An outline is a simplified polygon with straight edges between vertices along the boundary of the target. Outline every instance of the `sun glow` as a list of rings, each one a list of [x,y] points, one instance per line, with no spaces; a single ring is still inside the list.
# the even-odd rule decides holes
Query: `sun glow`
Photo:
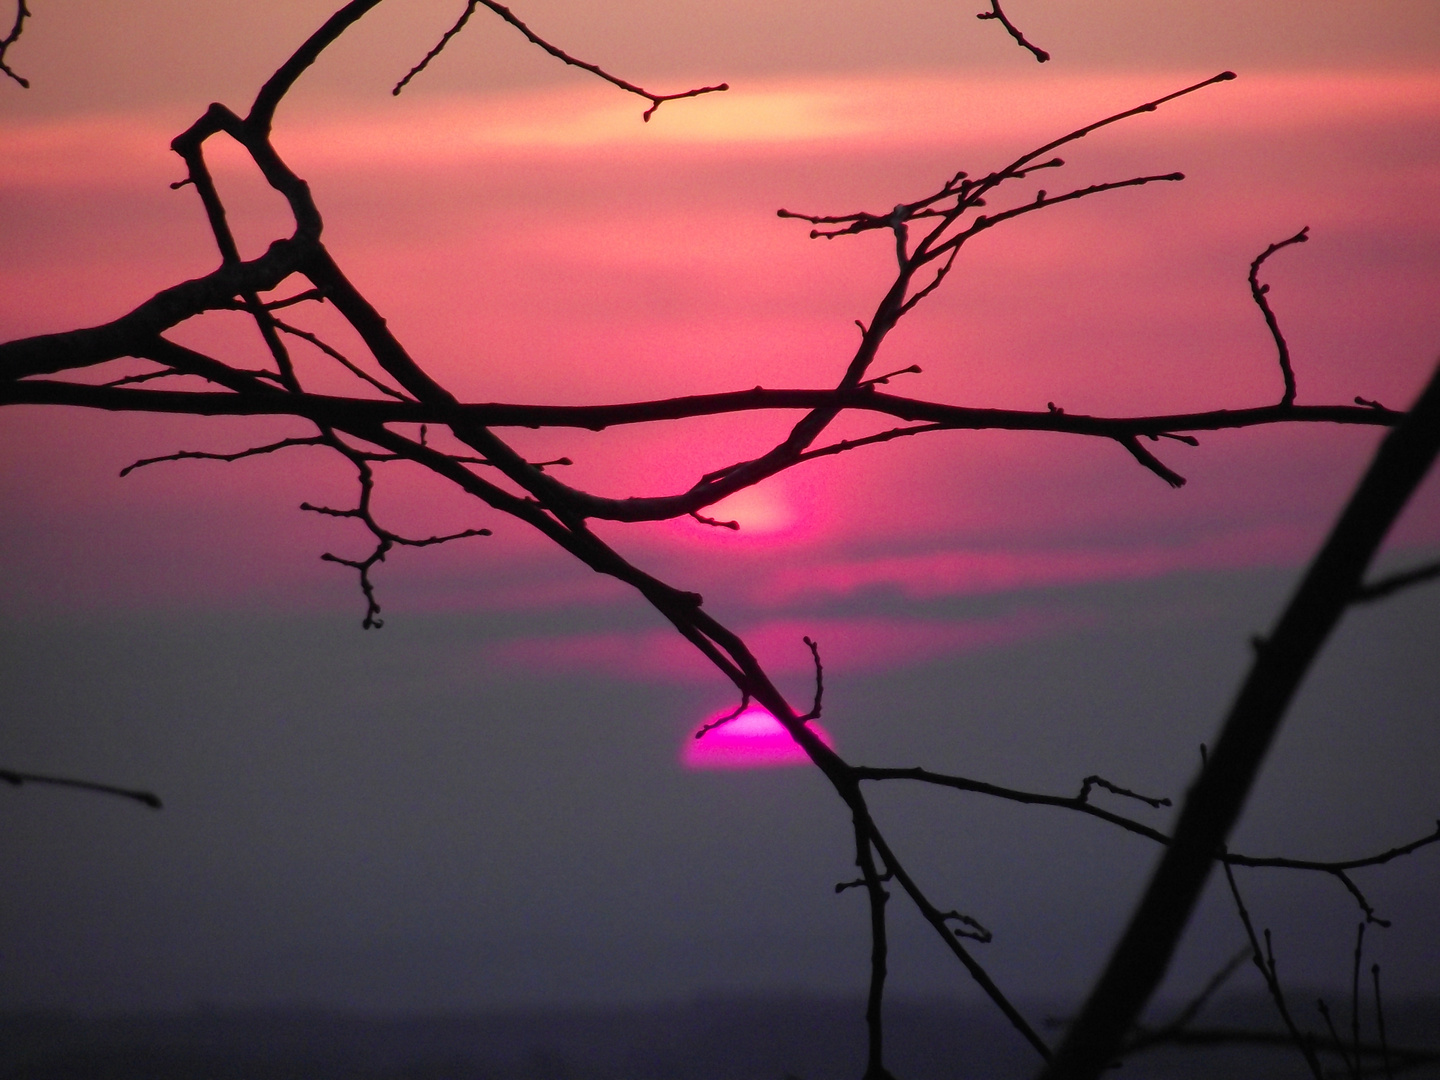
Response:
[[[767,487],[751,487],[729,496],[707,509],[704,515],[718,521],[733,521],[739,525],[738,533],[743,538],[770,537],[789,532],[798,524],[796,512],[773,486]]]
[[[726,713],[717,714],[694,731],[682,750],[682,762],[689,769],[747,769],[789,767],[809,764],[808,756],[773,715],[759,706],[750,706],[737,716],[707,731],[705,727],[721,719]],[[826,746],[834,747],[832,738],[817,722],[808,725]]]

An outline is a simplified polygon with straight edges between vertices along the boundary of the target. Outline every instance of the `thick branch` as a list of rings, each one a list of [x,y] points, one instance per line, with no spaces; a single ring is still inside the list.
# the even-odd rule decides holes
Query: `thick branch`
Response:
[[[1314,658],[1347,607],[1384,536],[1425,475],[1440,448],[1440,371],[1439,367],[1413,409],[1383,443],[1366,474],[1268,640],[1263,643],[1204,769],[1187,797],[1174,837],[1124,935],[1046,1076],[1093,1079],[1105,1068],[1163,975],[1210,870],[1214,852],[1224,846],[1294,694]]]
[[[206,311],[227,306],[233,297],[245,292],[271,291],[298,268],[299,245],[289,239],[274,241],[263,255],[252,261],[223,265],[211,274],[164,289],[121,318],[97,327],[14,340],[0,344],[0,381],[9,381],[91,366],[137,354],[137,347],[176,325]]]

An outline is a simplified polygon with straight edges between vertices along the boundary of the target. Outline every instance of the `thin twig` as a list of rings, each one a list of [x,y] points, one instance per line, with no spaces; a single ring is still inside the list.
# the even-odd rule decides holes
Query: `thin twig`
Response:
[[[1344,1043],[1340,1037],[1328,1006],[1323,998],[1317,998],[1317,1009],[1324,1020],[1332,1042],[1341,1061],[1346,1071],[1353,1080],[1358,1080],[1358,1061],[1353,1061]]]
[[[1228,1027],[1190,1028],[1174,1032],[1163,1039],[1157,1038],[1158,1032],[1138,1025],[1134,1041],[1126,1045],[1127,1054],[1139,1053],[1161,1045],[1209,1047],[1245,1045],[1277,1047],[1294,1045],[1292,1036],[1285,1030],[1261,1030]],[[1390,1052],[1402,1068],[1413,1069],[1440,1062],[1440,1052],[1421,1048],[1391,1048]],[[1377,1043],[1362,1043],[1361,1050],[1366,1058],[1383,1059],[1386,1049]],[[1338,1047],[1322,1036],[1308,1036],[1317,1052],[1338,1052]]]
[[[392,398],[406,402],[411,399],[376,379],[314,333],[291,325],[271,315],[271,321],[277,329],[307,341],[339,363],[353,374],[383,393]],[[266,305],[266,311],[273,311],[273,305]]]
[[[1366,923],[1361,921],[1357,927],[1357,935],[1353,958],[1351,1009],[1351,1018],[1353,1059],[1356,1065],[1357,1078],[1360,1060],[1360,1027],[1359,1012],[1360,1006],[1359,993],[1361,964]]]
[[[740,531],[740,525],[738,521],[732,520],[721,520],[709,517],[701,514],[697,511],[693,511],[688,515],[702,524],[713,527],[736,531]]]
[[[136,789],[131,789],[103,783],[4,769],[0,769],[0,781],[17,787],[27,783],[64,787],[95,792],[134,800],[157,810],[163,807],[159,797],[152,792]]]
[[[1274,314],[1268,303],[1267,295],[1271,286],[1259,283],[1258,276],[1261,267],[1268,258],[1285,247],[1308,241],[1308,226],[1304,226],[1299,232],[1285,240],[1270,244],[1251,264],[1248,279],[1253,300],[1259,307],[1275,342],[1284,384],[1284,390],[1281,402],[1282,407],[1292,405],[1296,394],[1296,385],[1287,344]]]
[[[734,720],[751,706],[749,694],[745,692],[739,705],[731,712],[722,716],[714,721],[708,722],[695,732],[694,738],[698,740],[709,732]]]
[[[1059,796],[1004,787],[959,776],[939,773],[920,768],[885,768],[858,766],[852,770],[856,779],[864,781],[911,780],[1025,804],[1051,806],[1092,816],[1165,846],[1173,844],[1172,837],[1152,827],[1096,806],[1088,801],[1088,789],[1082,785],[1082,797]],[[1347,871],[1384,864],[1440,841],[1440,820],[1435,830],[1417,839],[1372,855],[1354,859],[1329,861],[1247,855],[1226,850],[1217,853],[1212,857],[1230,866],[1285,869],[1322,873],[1335,877],[1352,896],[1368,921],[1388,928],[1389,922],[1379,916]],[[1117,793],[1131,795],[1158,807],[1166,804],[1166,800],[1153,800],[1120,789]]]
[[[819,718],[821,713],[824,688],[823,675],[823,668],[817,643],[808,636],[804,636],[802,640],[811,652],[815,671],[815,690],[812,709],[800,719],[805,722]]]
[[[442,37],[435,47],[392,88],[392,94],[398,95],[407,83],[423,70],[429,63],[463,27],[478,6],[483,5],[521,32],[529,41],[564,63],[587,71],[621,89],[646,99],[652,103],[641,116],[646,123],[663,102],[693,97],[730,89],[726,83],[696,88],[673,94],[656,94],[611,74],[598,66],[572,56],[537,35],[508,8],[491,0],[467,0],[466,8],[458,20]]]
[[[1387,1080],[1393,1077],[1390,1055],[1390,1049],[1388,1045],[1381,990],[1380,975],[1380,964],[1372,963],[1371,970],[1373,983],[1378,1034],[1381,1049],[1382,1063]]]
[[[349,559],[326,551],[320,558],[358,571],[360,589],[366,601],[366,612],[361,624],[364,629],[380,629],[384,624],[371,575],[372,568],[384,561],[392,547],[401,546],[421,548],[443,544],[462,539],[493,535],[488,528],[469,529],[450,534],[437,535],[421,539],[409,538],[382,527],[373,516],[371,505],[375,482],[368,455],[348,447],[331,433],[323,440],[351,460],[356,469],[360,488],[359,498],[355,507],[344,509],[301,503],[300,509],[330,517],[355,519],[361,521],[377,542],[371,553],[363,559]],[[372,438],[379,442],[378,433],[372,433]],[[413,449],[421,444],[407,444]]]
[[[1171,487],[1177,489],[1184,486],[1187,481],[1184,477],[1170,469],[1153,454],[1142,446],[1134,436],[1127,436],[1117,440],[1138,462],[1163,480]]]
[[[1091,789],[1097,786],[1117,795],[1137,800],[1157,809],[1172,806],[1172,801],[1167,797],[1158,798],[1145,796],[1118,786],[1098,775],[1092,775],[1084,778],[1077,800],[1082,803],[1087,803]]]
[[[1217,970],[1202,988],[1176,1015],[1170,1022],[1157,1030],[1139,1035],[1125,1046],[1126,1053],[1145,1048],[1152,1044],[1169,1041],[1188,1027],[1193,1019],[1199,1014],[1214,995],[1254,953],[1249,945],[1240,949]]]
[[[266,445],[229,453],[185,451],[138,460],[120,470],[119,476],[124,477],[135,470],[158,463],[185,460],[209,460],[225,462],[232,462],[254,456],[269,454],[287,448],[305,446],[322,446],[329,445],[329,441],[322,436],[288,438]]]
[[[1440,577],[1440,560],[1406,571],[1397,573],[1358,587],[1351,600],[1352,604],[1366,603],[1382,599],[1411,586],[1420,584]]]
[[[1223,869],[1240,918],[1251,946],[1251,953],[1254,964],[1260,973],[1295,1046],[1300,1050],[1315,1080],[1324,1080],[1323,1072],[1310,1040],[1300,1032],[1289,1011],[1282,988],[1278,979],[1277,967],[1274,957],[1270,931],[1265,929],[1265,950],[1263,954],[1247,909],[1242,898],[1231,867],[1225,863]]]
[[[873,826],[857,806],[853,816],[856,847],[856,862],[862,874],[859,884],[865,886],[870,917],[871,951],[866,1011],[867,1041],[867,1065],[863,1080],[893,1080],[883,1061],[884,1037],[883,998],[888,969],[888,946],[886,911],[889,895],[881,883],[893,877],[893,868],[888,866],[884,876],[878,871],[872,839]]]

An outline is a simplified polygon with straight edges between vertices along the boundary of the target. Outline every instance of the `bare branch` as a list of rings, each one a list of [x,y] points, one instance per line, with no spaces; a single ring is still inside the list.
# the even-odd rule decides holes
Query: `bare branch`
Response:
[[[564,63],[587,71],[621,89],[646,99],[651,103],[642,115],[642,120],[647,123],[663,102],[729,90],[727,83],[702,87],[671,94],[656,94],[611,74],[598,66],[572,56],[537,35],[507,7],[491,0],[467,0],[465,10],[457,21],[442,37],[435,47],[392,88],[392,94],[398,95],[407,83],[426,67],[430,62],[463,27],[478,6],[483,5],[521,32],[530,42]]]
[[[1352,604],[1368,603],[1382,599],[1402,590],[1440,577],[1440,560],[1410,570],[1387,576],[1371,583],[1363,584],[1357,588],[1351,600]]]
[[[179,376],[181,373],[169,368],[163,368],[158,370],[123,376],[108,381],[100,385],[107,387],[115,387],[137,385],[160,379]]]
[[[883,994],[888,971],[888,940],[885,914],[889,895],[881,883],[894,877],[893,867],[888,867],[884,875],[880,874],[875,862],[872,840],[873,824],[861,807],[856,807],[853,815],[856,849],[856,861],[863,875],[857,884],[865,886],[870,916],[871,951],[866,1013],[867,1037],[867,1067],[863,1080],[894,1080],[883,1064]]]
[[[802,640],[811,652],[815,673],[815,690],[812,708],[809,712],[800,718],[803,723],[821,717],[822,702],[824,689],[823,676],[823,669],[817,643],[806,635]]]
[[[1376,961],[1371,967],[1378,1033],[1383,1067],[1387,1078],[1392,1078],[1391,1053],[1388,1044],[1381,991],[1380,972],[1380,966]]]
[[[28,783],[63,787],[95,792],[134,800],[157,810],[162,808],[162,801],[154,793],[142,790],[125,788],[103,783],[4,769],[0,769],[0,781],[18,787]]]
[[[1351,1012],[1352,1045],[1353,1059],[1358,1073],[1360,1059],[1360,994],[1359,989],[1364,937],[1367,924],[1362,921],[1357,926],[1356,944],[1353,955]]]
[[[1231,867],[1226,863],[1223,869],[1240,918],[1250,943],[1253,962],[1260,973],[1295,1046],[1300,1050],[1315,1080],[1324,1080],[1323,1071],[1313,1048],[1313,1040],[1300,1032],[1291,1015],[1280,983],[1269,929],[1264,930],[1265,950],[1263,955],[1248,911],[1241,896]]]
[[[1235,80],[1235,72],[1225,71],[1200,82],[1084,126],[1025,154],[996,175],[996,183],[1010,176],[1023,175],[1020,171],[1036,160],[1067,144],[1078,140],[1102,128],[1140,114],[1156,111],[1161,105],[1221,82]]]
[[[863,446],[877,444],[908,436],[948,429],[945,424],[924,424],[891,429],[859,438],[842,440],[836,443],[805,452],[797,457],[797,462],[808,461],[849,451]]]
[[[375,566],[383,561],[394,546],[428,547],[467,538],[493,535],[488,528],[473,529],[421,539],[408,538],[382,527],[373,516],[371,505],[375,482],[368,455],[348,447],[332,433],[326,433],[324,441],[350,459],[356,469],[360,490],[358,502],[354,508],[340,509],[301,502],[300,509],[325,516],[356,519],[362,522],[376,541],[370,554],[363,559],[349,559],[327,552],[321,555],[322,560],[345,566],[357,571],[361,590],[366,602],[366,612],[361,624],[364,629],[378,629],[384,626],[370,573]],[[407,446],[429,451],[423,445],[400,442],[390,447],[402,457]],[[457,464],[468,477],[474,476]]]
[[[1087,777],[1078,796],[1068,797],[1008,788],[958,776],[938,773],[919,768],[884,768],[857,766],[851,770],[857,780],[910,780],[974,793],[1023,804],[1050,806],[1086,814],[1165,846],[1173,844],[1173,838],[1152,827],[1096,806],[1087,800],[1091,786],[1102,786],[1114,793],[1138,799],[1158,808],[1170,805],[1170,800],[1145,797],[1114,786],[1098,777]],[[1423,837],[1370,856],[1347,860],[1310,860],[1281,857],[1251,856],[1222,849],[1214,854],[1214,858],[1229,866],[1287,869],[1327,874],[1340,882],[1353,897],[1368,922],[1389,926],[1390,922],[1377,916],[1371,904],[1349,875],[1350,870],[1382,865],[1440,841],[1440,820],[1436,829]]]
[[[279,330],[307,341],[338,362],[350,372],[386,395],[397,400],[405,401],[412,400],[405,395],[384,384],[359,367],[338,351],[313,333],[291,325],[271,316],[271,322]],[[266,305],[266,311],[273,310],[274,305]]]
[[[0,71],[22,87],[28,89],[30,85],[29,81],[15,72],[7,63],[5,55],[10,46],[16,43],[22,34],[25,20],[30,14],[26,4],[26,0],[16,0],[16,13],[12,28],[6,36],[0,39]]]
[[[740,525],[738,521],[732,520],[724,521],[709,517],[701,514],[697,511],[692,511],[688,516],[703,524],[713,527],[727,529],[733,531],[740,531]]]
[[[982,989],[1016,1029],[1047,1063],[1054,1057],[1050,1048],[962,943],[960,934],[948,924],[951,913],[941,912],[933,905],[899,864],[879,833],[872,831],[872,841],[884,861],[922,915]]]
[[[1248,279],[1253,300],[1259,307],[1275,342],[1284,384],[1284,391],[1281,401],[1282,406],[1292,405],[1297,391],[1287,343],[1267,299],[1270,286],[1259,282],[1258,275],[1261,267],[1268,258],[1285,247],[1307,241],[1309,226],[1305,226],[1293,236],[1279,242],[1270,244],[1251,264]]]
[[[1352,1079],[1358,1077],[1357,1063],[1352,1061],[1347,1049],[1339,1035],[1327,1004],[1323,997],[1317,999],[1317,1009],[1324,1020],[1331,1037],[1331,1041],[1341,1059],[1346,1071]]]
[[[443,50],[452,38],[460,32],[473,14],[477,6],[477,0],[467,0],[466,7],[455,23],[443,33],[437,44],[414,66],[403,76],[391,90],[392,95],[397,96],[411,80],[428,66],[431,61]]]
[[[1440,451],[1440,370],[1439,366],[1405,421],[1388,435],[1264,647],[1259,651],[1225,723],[1217,746],[1187,798],[1174,837],[1126,931],[1056,1059],[1051,1077],[1095,1077],[1107,1065],[1164,973],[1174,949],[1209,874],[1214,852],[1223,847],[1300,681],[1347,606],[1383,538]]]
[[[1202,988],[1175,1016],[1169,1023],[1153,1032],[1141,1034],[1126,1045],[1125,1052],[1129,1053],[1154,1043],[1170,1041],[1174,1036],[1188,1028],[1191,1022],[1203,1009],[1213,997],[1253,953],[1252,946],[1245,946],[1232,955],[1211,977]]]
[[[732,721],[742,714],[750,706],[750,698],[748,692],[743,694],[741,702],[733,711],[705,724],[694,733],[694,738],[698,740],[711,731]]]
[[[1086,803],[1091,789],[1097,786],[1114,794],[1143,802],[1156,809],[1172,806],[1172,802],[1168,797],[1162,798],[1148,797],[1118,786],[1097,775],[1092,775],[1084,778],[1077,802]]]
[[[990,0],[991,11],[978,13],[976,18],[982,20],[995,20],[999,22],[1013,39],[1023,48],[1030,52],[1040,64],[1046,62],[1051,58],[1049,53],[1028,41],[1024,35],[1007,17],[1001,7],[999,0]]]
[[[120,470],[119,476],[124,477],[138,469],[158,463],[185,460],[211,460],[225,462],[232,462],[250,457],[268,454],[287,448],[303,446],[321,446],[330,445],[329,441],[322,436],[297,438],[286,438],[273,443],[230,453],[184,451],[138,460]]]
[[[1145,467],[1153,472],[1173,488],[1181,488],[1186,482],[1185,478],[1167,467],[1156,457],[1142,446],[1133,435],[1116,440]]]
[[[967,949],[962,939],[990,941],[990,932],[973,917],[935,906],[897,859],[869,813],[860,782],[901,777],[1089,814],[1171,848],[1166,856],[1236,865],[1281,866],[1330,872],[1351,891],[1370,920],[1378,921],[1346,871],[1386,861],[1439,839],[1439,834],[1367,859],[1342,864],[1250,859],[1223,851],[1227,826],[1197,833],[1185,815],[1175,838],[1088,803],[1094,786],[1157,807],[1170,805],[1090,775],[1070,798],[1014,791],[917,770],[864,769],[849,765],[807,724],[821,714],[824,674],[817,643],[805,636],[816,670],[813,708],[802,716],[788,703],[742,639],[703,609],[704,600],[638,569],[590,529],[591,519],[636,522],[689,516],[712,527],[739,528],[700,513],[720,499],[809,460],[929,431],[995,429],[1045,431],[1113,439],[1173,487],[1185,482],[1141,445],[1139,439],[1196,441],[1184,432],[1297,421],[1399,426],[1387,448],[1416,421],[1357,398],[1357,406],[1295,408],[1290,364],[1256,275],[1266,257],[1304,234],[1273,247],[1251,265],[1251,288],[1277,335],[1288,392],[1278,407],[1159,417],[1077,417],[1052,406],[1044,413],[976,409],[882,394],[877,388],[918,365],[867,378],[883,340],[902,317],[944,282],[966,240],[1005,220],[1105,191],[1183,178],[1177,173],[1136,177],[1031,199],[985,215],[986,198],[1003,185],[1065,164],[1050,151],[1108,125],[1234,76],[1228,72],[1071,132],[982,178],[957,172],[930,196],[885,211],[832,217],[779,213],[809,221],[817,238],[890,230],[897,273],[868,323],[858,320],[862,341],[834,389],[739,392],[600,406],[554,407],[460,402],[410,355],[380,314],[343,273],[321,240],[322,222],[305,183],[282,161],[268,138],[275,110],[302,73],[379,0],[351,0],[334,13],[265,83],[245,119],[217,104],[172,142],[199,196],[222,260],[218,271],[158,294],[123,318],[101,327],[0,345],[0,404],[27,402],[198,415],[290,415],[312,422],[320,433],[227,454],[185,451],[136,462],[127,468],[188,458],[231,461],[295,446],[326,445],[353,463],[359,489],[353,508],[300,504],[304,511],[361,522],[375,542],[365,558],[320,557],[355,570],[366,602],[365,627],[382,625],[371,572],[395,546],[424,547],[491,533],[483,528],[413,540],[381,526],[372,511],[376,462],[410,461],[541,533],[587,566],[634,588],[740,691],[740,707],[697,731],[696,739],[740,715],[754,702],[771,712],[826,777],[852,814],[858,864],[870,907],[869,1080],[890,1080],[883,1062],[883,994],[887,972],[886,882],[894,881],[1010,1022],[1047,1062],[1052,1052]],[[544,470],[570,460],[530,461],[492,430],[504,426],[585,428],[767,410],[804,410],[785,438],[755,458],[706,473],[692,488],[674,495],[610,499],[570,487]],[[295,230],[249,263],[241,258],[204,156],[208,138],[223,134],[237,141],[292,210]],[[276,371],[248,372],[173,343],[161,335],[189,318],[217,309],[243,310],[254,319]],[[648,101],[646,122],[663,102],[725,90],[724,84],[661,95],[632,84],[545,41],[496,0],[467,0],[458,19],[392,90],[397,94],[444,50],[482,4],[547,53]],[[280,321],[277,310],[311,300],[329,303],[361,338],[377,366],[400,390],[367,373],[317,335]],[[286,336],[303,338],[389,400],[308,394],[292,361]],[[96,386],[39,378],[128,357],[159,362],[165,370]],[[819,442],[833,420],[847,410],[876,412],[906,425],[827,445]],[[224,393],[142,389],[138,384],[180,373],[208,379]],[[993,1],[980,18],[997,21],[1038,60],[1047,60]],[[0,69],[5,48],[17,38],[27,10],[20,0],[14,31],[0,45]],[[1095,1060],[1104,1065],[1117,1047],[1101,1033]],[[431,445],[427,425],[445,425],[454,439]],[[1187,1023],[1219,983],[1213,980],[1178,1023]],[[282,299],[262,300],[294,277],[300,290]],[[1346,579],[1346,602],[1362,596],[1358,574]],[[1087,1011],[1066,1043],[1095,1026]],[[1260,660],[1285,642],[1283,625]],[[418,440],[395,430],[409,424],[419,426]],[[144,794],[69,782],[138,798]],[[474,465],[501,471],[495,482]]]

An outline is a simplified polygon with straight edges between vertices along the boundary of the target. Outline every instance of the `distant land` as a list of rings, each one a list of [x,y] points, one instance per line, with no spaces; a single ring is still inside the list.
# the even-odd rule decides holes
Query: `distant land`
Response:
[[[858,1078],[863,1071],[863,1001],[799,996],[711,997],[645,1008],[533,1008],[460,1013],[370,1014],[297,1008],[205,1008],[179,1013],[85,1015],[58,1011],[0,1013],[0,1078],[6,1080],[821,1080]],[[887,1062],[898,1080],[1003,1080],[1033,1076],[1038,1062],[1002,1019],[974,1002],[900,1000],[887,1006]],[[1134,1055],[1117,1075],[1179,1080],[1303,1077],[1307,1069],[1293,1046],[1169,1047]],[[1440,1046],[1440,998],[1406,1000],[1386,1008],[1386,1030],[1391,1047]],[[1263,999],[1233,998],[1209,1006],[1194,1022],[1196,1032],[1231,1025],[1278,1031],[1274,1010]],[[1322,1030],[1313,995],[1295,991],[1290,998],[1293,1012],[1310,1031]],[[1402,1071],[1397,1051],[1395,1075],[1440,1078],[1440,1057]],[[1349,1002],[1331,998],[1332,1013],[1347,1040],[1350,1029]],[[1362,1015],[1362,1038],[1375,1041],[1374,1015]],[[1051,1010],[1051,1036],[1059,1032]]]

